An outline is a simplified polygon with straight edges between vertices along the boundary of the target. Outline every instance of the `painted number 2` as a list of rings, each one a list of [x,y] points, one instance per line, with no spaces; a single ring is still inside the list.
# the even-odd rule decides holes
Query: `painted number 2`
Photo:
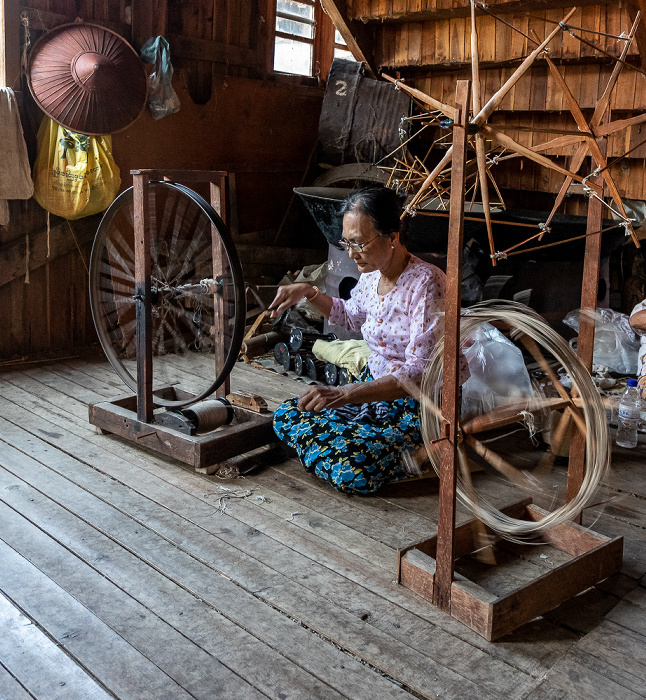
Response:
[[[335,83],[337,89],[336,90],[336,95],[341,96],[346,96],[347,94],[347,82],[342,80],[336,80]]]

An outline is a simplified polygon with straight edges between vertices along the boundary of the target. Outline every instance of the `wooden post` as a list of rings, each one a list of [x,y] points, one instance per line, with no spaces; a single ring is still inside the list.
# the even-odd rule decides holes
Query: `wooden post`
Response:
[[[444,359],[442,402],[442,414],[445,422],[444,440],[441,444],[441,458],[436,569],[433,592],[433,601],[436,606],[450,613],[451,589],[454,570],[454,540],[456,493],[458,424],[460,414],[458,364],[460,348],[460,322],[465,180],[466,172],[467,136],[471,83],[467,80],[458,80],[456,88],[456,104],[458,108],[453,128],[453,153],[447,259],[447,278],[445,304]]]
[[[225,360],[225,343],[230,335],[227,324],[228,292],[227,280],[228,262],[222,243],[216,228],[212,226],[212,253],[213,279],[220,277],[223,281],[222,292],[214,294],[214,313],[215,349],[214,356],[216,377],[222,368]],[[210,187],[211,204],[224,223],[226,218],[225,201],[225,191],[226,175],[221,173],[218,184],[211,182]],[[228,375],[224,382],[216,391],[216,396],[221,398],[230,393],[230,378]]]
[[[586,312],[594,312],[597,306],[602,238],[603,204],[595,197],[591,197],[588,204],[587,231],[588,235],[585,248],[581,300],[581,311],[577,349],[577,355],[587,370],[591,373],[593,360],[595,323],[593,318],[589,317]],[[585,473],[585,435],[573,427],[570,445],[566,498],[569,502],[576,496],[581,487]],[[596,141],[604,160],[607,154],[607,137],[602,137]],[[603,180],[601,176],[591,179],[593,184],[602,184]],[[579,514],[578,523],[582,519]]]
[[[137,417],[139,421],[151,423],[153,419],[153,406],[152,325],[151,278],[149,187],[149,175],[145,173],[134,173],[133,178],[135,272],[137,375]]]
[[[18,0],[0,0],[0,35],[3,39],[0,43],[0,87],[10,87],[16,92],[20,92],[20,70],[21,66],[20,51],[21,36],[20,5]]]

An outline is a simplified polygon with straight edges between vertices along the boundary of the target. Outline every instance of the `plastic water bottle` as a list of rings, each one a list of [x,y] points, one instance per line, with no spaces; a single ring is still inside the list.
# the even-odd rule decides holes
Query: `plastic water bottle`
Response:
[[[637,429],[640,418],[641,406],[641,398],[637,380],[630,377],[627,381],[627,388],[620,400],[618,412],[618,427],[616,437],[616,444],[621,447],[628,448],[634,448],[637,444]]]

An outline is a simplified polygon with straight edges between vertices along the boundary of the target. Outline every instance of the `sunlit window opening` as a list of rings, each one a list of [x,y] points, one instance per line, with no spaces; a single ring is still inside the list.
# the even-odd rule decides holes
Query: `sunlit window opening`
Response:
[[[316,24],[314,19],[315,5],[315,0],[277,0],[275,36],[274,69],[276,71],[299,75],[311,76],[313,71],[313,46]]]
[[[354,60],[352,53],[348,49],[345,41],[338,30],[335,30],[334,58],[338,58],[346,60]]]

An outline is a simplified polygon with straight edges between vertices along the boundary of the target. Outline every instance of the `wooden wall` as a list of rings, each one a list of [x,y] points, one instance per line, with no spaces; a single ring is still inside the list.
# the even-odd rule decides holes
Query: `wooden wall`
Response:
[[[182,105],[178,113],[155,122],[147,112],[126,130],[113,136],[113,153],[121,171],[124,188],[131,184],[130,168],[224,169],[232,173],[228,220],[242,250],[251,253],[253,244],[272,244],[292,195],[292,188],[300,183],[314,145],[324,88],[316,80],[272,75],[272,47],[269,29],[274,23],[273,0],[28,0],[3,0],[10,11],[8,30],[24,35],[20,28],[20,12],[26,12],[32,44],[43,31],[78,18],[103,24],[127,38],[138,49],[148,37],[162,33],[169,39],[175,72],[174,85]],[[83,345],[95,339],[87,295],[86,264],[99,217],[71,222],[78,241],[78,248],[66,222],[56,217],[51,217],[50,249],[47,257],[45,212],[33,201],[11,203],[11,223],[0,230],[0,320],[6,332],[0,334],[0,359]],[[22,106],[24,128],[32,159],[35,154],[35,135],[41,115],[29,96],[24,80],[13,85]],[[275,257],[267,256],[267,267],[250,253],[248,271],[257,276],[278,265]],[[24,284],[27,266],[29,270],[28,284]]]
[[[372,45],[363,47],[380,71],[398,75],[428,94],[447,103],[454,103],[456,79],[471,78],[470,0],[348,0],[348,17],[363,22],[372,29]],[[477,13],[482,95],[486,100],[502,85],[534,46],[524,35],[534,32],[542,40],[564,16],[573,3],[551,0],[518,2],[514,0],[488,0],[488,9],[519,29],[522,34],[481,11]],[[491,122],[510,127],[542,129],[575,128],[561,91],[549,75],[546,63],[539,59],[508,94]],[[568,32],[561,32],[550,44],[550,57],[557,63],[580,106],[589,116],[606,85],[614,62],[601,52],[571,36]],[[584,33],[583,38],[613,56],[619,55],[623,43],[603,34],[619,35],[630,31],[636,2],[577,2],[578,10],[567,23],[602,34]],[[558,191],[563,178],[521,159],[495,167],[497,183],[506,188],[551,193]],[[612,119],[624,118],[646,110],[646,76],[625,66],[611,100]],[[642,145],[612,167],[612,171],[623,197],[646,200],[646,146]],[[616,159],[646,139],[646,130],[640,125],[627,129],[609,140],[609,156]],[[514,139],[529,146],[546,141],[549,135],[510,128],[505,131]],[[575,196],[566,203],[567,210],[576,213],[585,204]],[[639,67],[638,46],[635,41],[626,60]],[[573,149],[562,149],[549,154],[562,157],[562,165]]]

